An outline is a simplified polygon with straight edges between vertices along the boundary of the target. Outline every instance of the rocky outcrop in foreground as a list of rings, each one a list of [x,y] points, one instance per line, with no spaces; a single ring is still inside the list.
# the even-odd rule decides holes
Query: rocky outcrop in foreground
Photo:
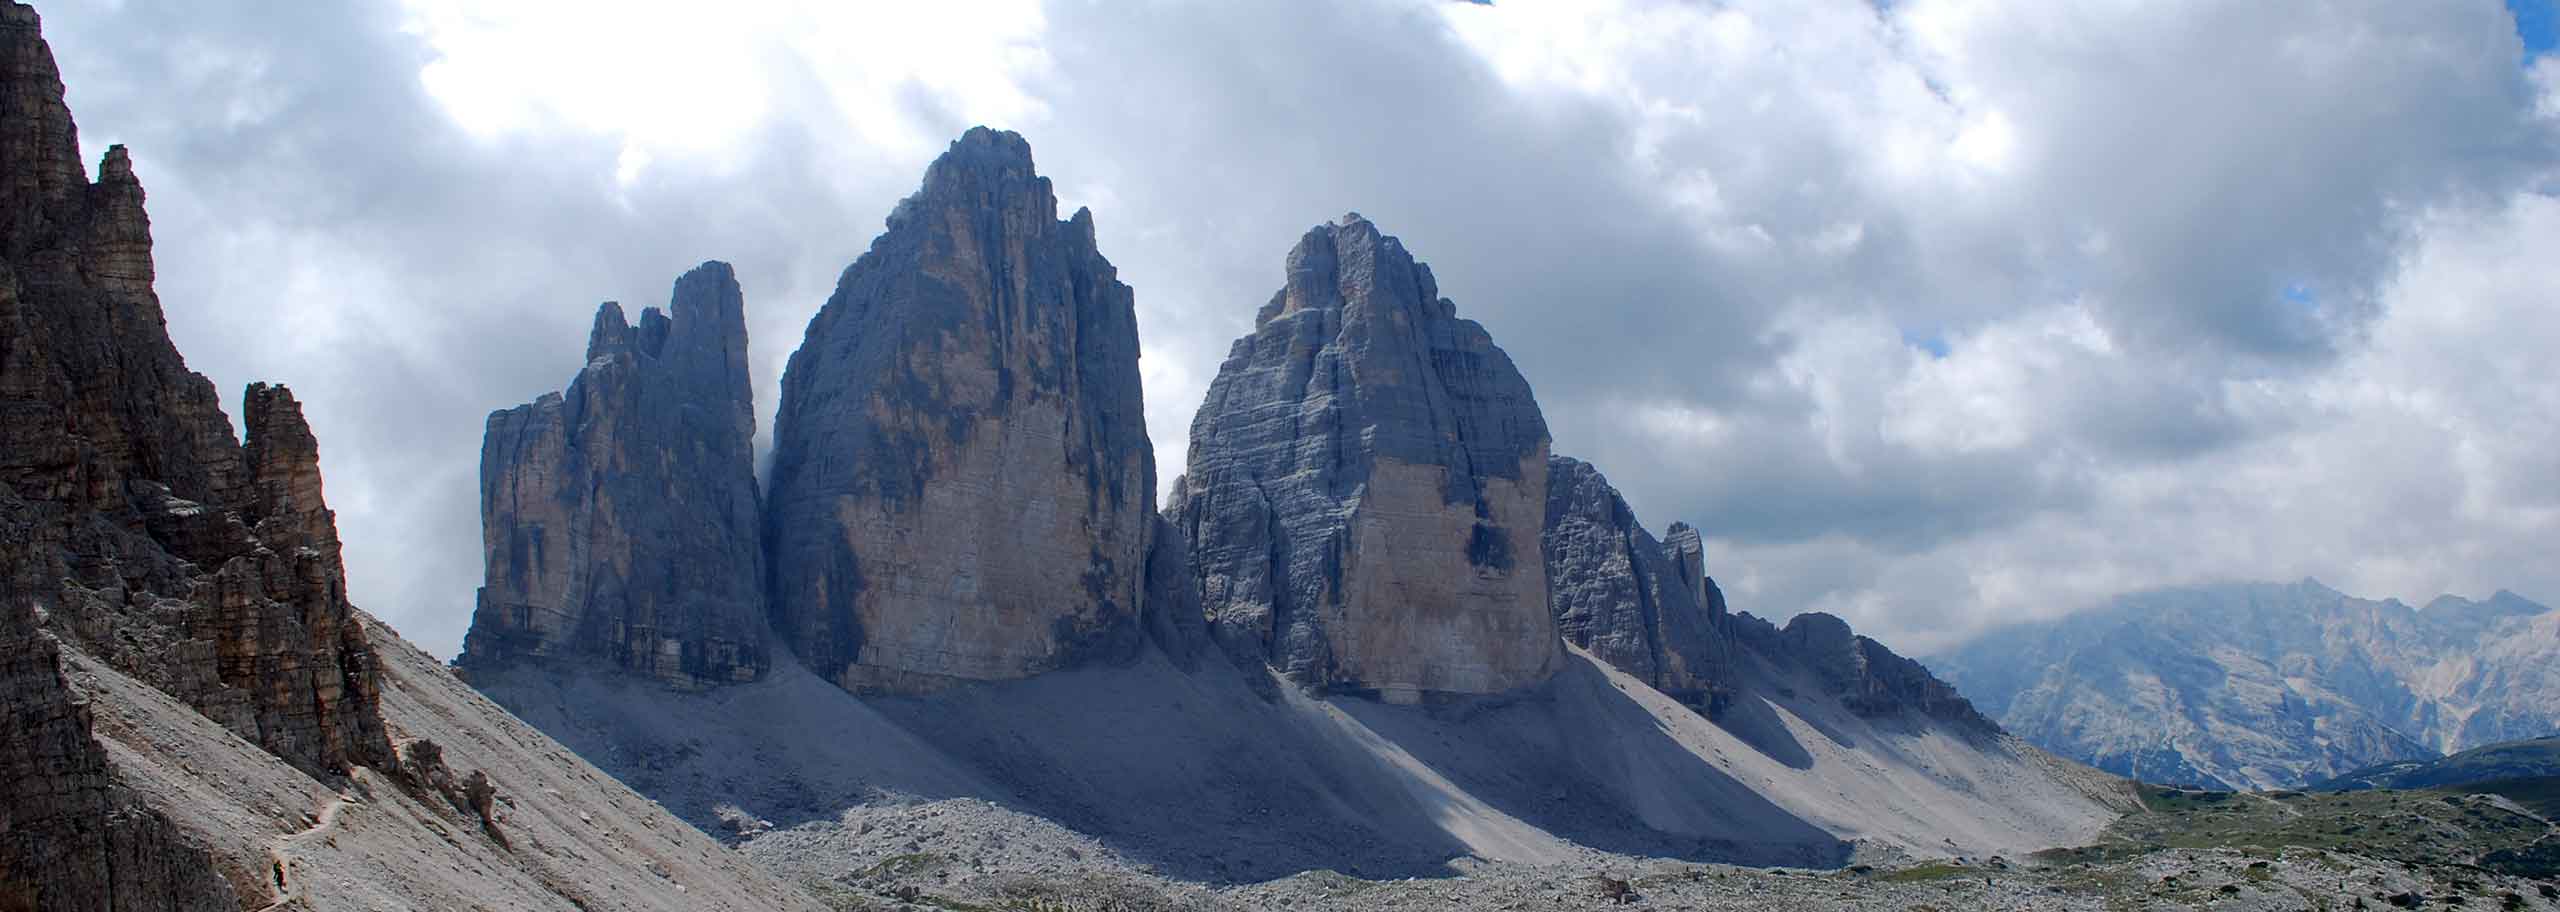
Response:
[[[167,335],[156,295],[142,190],[124,148],[109,149],[93,183],[83,174],[62,85],[33,9],[0,3],[0,909],[75,912],[272,909],[813,909],[813,904],[726,853],[489,704],[350,605],[333,517],[324,500],[317,441],[286,388],[253,383],[243,396],[245,443],[235,435],[209,380],[189,370]],[[510,851],[510,832],[538,851]]]
[[[1478,323],[1457,317],[1427,268],[1370,222],[1354,214],[1309,231],[1287,258],[1285,286],[1258,313],[1254,331],[1234,344],[1192,426],[1187,475],[1177,487],[1178,521],[1202,587],[1205,610],[1223,641],[1301,682],[1408,703],[1435,694],[1488,694],[1540,683],[1556,670],[1559,650],[1539,541],[1547,501],[1548,433],[1528,383]]]
[[[1155,512],[1153,452],[1144,428],[1132,292],[1097,250],[1090,212],[1059,221],[1050,182],[1035,172],[1028,144],[1018,135],[978,127],[952,143],[813,319],[784,376],[766,516],[775,618],[801,661],[845,688],[866,692],[920,692],[960,681],[1019,678],[1098,657],[1130,656],[1141,641]]]
[[[371,646],[351,616],[332,519],[321,497],[316,449],[296,401],[284,388],[253,385],[246,393],[248,443],[238,442],[209,380],[189,370],[168,339],[152,284],[151,239],[142,190],[123,147],[110,148],[92,181],[84,174],[59,75],[29,7],[0,7],[0,332],[0,646],[0,847],[0,908],[103,909],[128,897],[169,898],[173,906],[230,901],[229,888],[193,843],[116,776],[110,752],[90,735],[97,710],[78,690],[65,655],[91,655],[308,775],[328,776],[391,759]]]
[[[487,574],[459,665],[484,668],[541,656],[593,658],[682,688],[754,680],[767,666],[764,559],[752,449],[755,425],[742,295],[728,264],[709,261],[677,280],[668,311],[647,307],[633,327],[615,302],[600,307],[581,370],[566,390],[489,416],[482,457],[482,512]]]

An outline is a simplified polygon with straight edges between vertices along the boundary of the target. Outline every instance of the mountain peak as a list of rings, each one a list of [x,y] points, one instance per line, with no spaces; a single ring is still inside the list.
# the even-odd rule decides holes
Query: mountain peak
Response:
[[[1181,526],[1189,530],[1211,618],[1226,640],[1299,681],[1408,701],[1436,695],[1495,693],[1543,681],[1560,663],[1540,543],[1547,494],[1549,434],[1526,380],[1480,325],[1456,317],[1428,269],[1368,221],[1353,214],[1309,229],[1287,255],[1283,288],[1258,312],[1255,330],[1234,345],[1192,427]]]
[[[916,693],[967,681],[1021,678],[1130,650],[1137,641],[1154,515],[1153,451],[1144,429],[1133,293],[1094,247],[1090,213],[1060,222],[1050,181],[1035,172],[1029,143],[1017,134],[980,127],[954,141],[813,318],[783,377],[766,514],[776,614],[802,661],[846,689]]]
[[[741,293],[730,267],[714,260],[678,278],[667,309],[645,307],[635,328],[615,301],[600,305],[589,337],[586,360],[565,391],[489,416],[482,456],[484,582],[458,664],[474,668],[504,667],[526,657],[559,656],[598,661],[684,689],[755,679],[766,667],[762,560],[752,453],[754,418]]]
[[[918,195],[930,198],[949,198],[1034,183],[1045,194],[1049,182],[1037,176],[1030,143],[1018,133],[979,126],[972,128],[956,139],[928,167]]]

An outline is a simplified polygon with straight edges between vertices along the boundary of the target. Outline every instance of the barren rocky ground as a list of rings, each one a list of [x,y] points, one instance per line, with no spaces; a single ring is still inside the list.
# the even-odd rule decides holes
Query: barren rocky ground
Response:
[[[2227,828],[2196,827],[2196,838],[2230,842],[2214,847],[2156,847],[2134,841],[2195,818],[2192,807],[2153,811],[2130,818],[2095,846],[2018,858],[1968,858],[1859,864],[1831,871],[1684,863],[1593,852],[1566,861],[1532,865],[1461,859],[1456,877],[1371,879],[1322,870],[1249,885],[1211,887],[1169,879],[1085,836],[979,801],[962,799],[864,808],[834,820],[764,834],[745,843],[748,855],[840,910],[1315,910],[1598,909],[2121,910],[2144,909],[2301,910],[2418,908],[2523,910],[2560,908],[2553,882],[2487,871],[2447,854],[2416,860],[2291,844],[2283,827],[2241,832],[2242,819],[2270,822],[2280,815],[2233,811]],[[2361,809],[2380,816],[2394,808],[2374,802]],[[2255,803],[2274,799],[2240,795],[2232,800]],[[2348,819],[2354,812],[2332,809],[2331,819]],[[831,861],[849,856],[865,862],[848,866]]]

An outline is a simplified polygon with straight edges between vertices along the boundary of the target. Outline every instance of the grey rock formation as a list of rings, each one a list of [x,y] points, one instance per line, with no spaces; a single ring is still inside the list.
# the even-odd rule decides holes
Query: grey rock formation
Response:
[[[1910,717],[1944,723],[1961,734],[1993,736],[1998,730],[1951,686],[1872,639],[1854,634],[1843,620],[1821,612],[1799,615],[1782,629],[1752,615],[1729,613],[1720,588],[1704,572],[1703,541],[1695,527],[1676,522],[1659,543],[1645,530],[1623,498],[1596,468],[1569,457],[1551,458],[1544,544],[1552,610],[1564,639],[1718,721],[1750,732],[1755,720],[1726,716],[1745,694],[1764,689],[1789,697],[1796,681],[1808,681],[1852,713],[1871,718]]]
[[[814,318],[784,377],[766,514],[775,618],[802,661],[847,689],[918,693],[959,681],[1025,677],[1094,657],[1131,656],[1141,641],[1155,515],[1153,452],[1144,428],[1133,295],[1098,251],[1088,211],[1061,222],[1049,181],[1035,173],[1029,146],[1017,135],[978,127],[951,144]]]
[[[2307,579],[2293,584],[2254,583],[2185,587],[2131,594],[2059,620],[1998,630],[1932,661],[2008,728],[2057,753],[2144,780],[2253,788],[2302,786],[2371,765],[2417,759],[2560,730],[2560,613],[2504,591],[2481,603],[2444,596],[2423,607],[2354,598]]]
[[[1765,652],[1782,657],[1809,670],[1852,711],[1871,716],[1913,712],[1987,732],[1997,728],[1952,686],[1934,676],[1921,663],[1898,655],[1875,640],[1854,633],[1845,621],[1828,613],[1814,612],[1794,616],[1773,640],[1764,633],[1756,637]]]
[[[1480,325],[1461,318],[1402,244],[1356,214],[1309,231],[1288,257],[1286,285],[1257,314],[1256,329],[1232,347],[1193,424],[1178,521],[1220,639],[1304,683],[1411,701],[1433,694],[1485,694],[1536,684],[1554,672],[1560,654],[1539,544],[1547,493],[1548,432],[1527,383]]]
[[[8,273],[0,289],[0,400],[8,434],[0,443],[0,479],[32,528],[7,542],[12,562],[26,568],[9,602],[43,607],[52,629],[73,636],[240,734],[311,771],[333,770],[383,756],[387,749],[370,701],[370,651],[348,616],[337,543],[320,496],[316,447],[291,395],[280,387],[252,386],[246,396],[249,438],[245,449],[234,436],[209,380],[190,371],[169,341],[150,282],[149,229],[141,190],[122,147],[110,149],[94,184],[79,179],[74,132],[32,10],[12,5],[0,25],[0,149],[9,155],[0,185],[0,243]]]
[[[755,424],[742,295],[728,264],[709,261],[677,280],[668,312],[648,307],[632,327],[614,302],[600,307],[582,368],[566,391],[489,416],[481,469],[486,574],[459,664],[480,669],[538,656],[592,657],[685,689],[754,679],[768,666],[764,555],[752,450]]]
[[[489,703],[348,603],[334,519],[325,502],[316,441],[295,398],[284,387],[252,384],[244,395],[245,444],[235,437],[208,380],[189,371],[167,336],[151,285],[150,236],[140,188],[121,147],[110,151],[94,185],[81,175],[63,89],[32,9],[0,2],[0,910],[505,909],[543,910],[818,909],[804,893],[762,874]]]
[[[1560,455],[1549,460],[1547,511],[1542,539],[1548,576],[1550,606],[1562,637],[1682,702],[1713,714],[1731,697],[1734,674],[1722,601],[1704,596],[1703,545],[1694,528],[1675,523],[1669,543],[1657,542],[1602,474],[1590,464]]]
[[[290,393],[260,384],[246,391],[248,444],[238,442],[209,380],[188,369],[167,336],[152,284],[150,233],[142,190],[123,147],[110,148],[91,183],[82,172],[62,84],[32,8],[0,5],[0,429],[0,716],[0,908],[239,907],[202,852],[116,777],[112,756],[94,736],[96,709],[78,691],[70,657],[92,655],[304,773],[326,777],[390,758],[373,651],[346,601],[337,540],[320,490],[316,446]]]

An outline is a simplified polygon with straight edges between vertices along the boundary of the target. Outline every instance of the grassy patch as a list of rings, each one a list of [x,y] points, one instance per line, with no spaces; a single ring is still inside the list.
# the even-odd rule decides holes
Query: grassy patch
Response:
[[[856,876],[860,879],[891,878],[903,878],[931,872],[950,864],[951,858],[939,854],[918,852],[893,855],[859,872]]]
[[[2151,848],[2234,849],[2262,858],[2285,849],[2335,850],[2423,865],[2481,864],[2491,859],[2511,859],[2519,868],[2537,863],[2526,850],[2550,829],[2539,820],[2501,808],[2480,796],[2429,790],[2370,790],[2353,792],[2252,794],[2146,787],[2141,794],[2147,811],[2118,820],[2102,836],[2102,844],[2127,853]],[[2520,786],[2526,797],[2560,798]],[[2087,851],[2073,858],[2039,856],[2040,860],[2081,860]]]
[[[1916,883],[1969,877],[1977,873],[1974,869],[1946,862],[1930,862],[1888,871],[1878,876],[1877,880],[1890,883]]]

